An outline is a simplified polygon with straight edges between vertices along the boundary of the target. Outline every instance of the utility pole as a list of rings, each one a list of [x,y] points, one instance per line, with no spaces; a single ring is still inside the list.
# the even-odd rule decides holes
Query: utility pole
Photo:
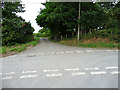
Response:
[[[79,41],[80,33],[80,24],[78,24],[78,36],[77,34],[78,38],[78,42]],[[80,21],[80,12],[81,4],[80,0],[79,1],[79,14],[78,18]]]

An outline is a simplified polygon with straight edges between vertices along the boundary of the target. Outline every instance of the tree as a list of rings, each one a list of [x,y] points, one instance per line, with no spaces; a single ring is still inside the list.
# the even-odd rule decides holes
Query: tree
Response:
[[[16,13],[20,12],[24,12],[24,11],[22,6],[23,5],[18,2],[5,2],[3,3],[2,4],[2,15],[3,13],[2,22],[2,28],[3,26],[2,31],[2,45],[13,45],[17,43],[24,43],[28,41],[32,40],[33,37],[32,36],[34,30],[33,27],[32,28],[30,22],[25,22],[25,20],[21,17],[17,16]]]
[[[43,4],[46,8],[40,11],[40,13],[37,17],[36,20],[39,26],[46,28],[49,28],[51,32],[51,38],[56,40],[57,38],[58,40],[62,37],[66,38],[65,37],[66,35],[70,38],[76,35],[77,35],[77,29],[78,31],[77,25],[80,24],[81,32],[80,31],[81,36],[85,35],[87,33],[91,33],[92,35],[92,31],[94,31],[98,30],[99,27],[103,27],[103,30],[107,24],[105,23],[112,23],[113,25],[109,25],[108,24],[109,28],[113,28],[111,26],[117,27],[115,25],[119,25],[114,23],[116,22],[117,20],[113,18],[117,18],[116,17],[113,11],[116,11],[120,9],[116,9],[114,10],[110,8],[118,7],[114,5],[116,4],[110,3],[99,3],[85,2],[81,2],[81,17],[82,18],[78,19],[79,4],[74,2],[65,3],[63,2],[48,2]],[[113,21],[113,22],[109,20],[112,19]],[[119,12],[116,12],[117,16],[118,15],[117,13]],[[111,14],[112,16],[112,17],[110,16]]]

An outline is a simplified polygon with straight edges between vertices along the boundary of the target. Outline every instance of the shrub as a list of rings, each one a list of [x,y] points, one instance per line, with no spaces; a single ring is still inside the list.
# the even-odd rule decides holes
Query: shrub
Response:
[[[15,45],[17,43],[24,43],[29,41],[33,39],[33,30],[34,32],[33,26],[32,28],[30,22],[25,22],[24,20],[20,20],[22,19],[18,17],[17,18],[11,19],[5,19],[3,22],[2,38],[2,45],[4,46],[5,45],[9,46],[10,45]]]

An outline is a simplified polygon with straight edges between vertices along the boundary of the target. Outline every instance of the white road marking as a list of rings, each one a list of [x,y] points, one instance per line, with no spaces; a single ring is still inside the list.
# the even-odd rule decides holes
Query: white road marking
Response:
[[[91,72],[92,75],[101,74],[106,74],[106,72],[104,71],[100,71],[98,72]]]
[[[45,53],[41,53],[40,55],[45,55]]]
[[[76,53],[80,53],[85,51],[78,50],[75,50]]]
[[[86,52],[95,52],[92,50],[86,50]]]
[[[113,50],[105,50],[109,52],[111,51],[115,51]]]
[[[93,68],[85,68],[85,70],[99,70],[99,68],[95,67]]]
[[[66,71],[75,71],[79,70],[79,68],[76,68],[72,69],[63,69]]]
[[[6,75],[10,75],[15,74],[15,72],[11,72],[9,73],[5,73]]]
[[[55,70],[44,70],[44,72],[58,72],[60,70],[57,69],[53,69]]]
[[[86,74],[85,72],[78,72],[76,73],[72,73],[73,76],[83,75],[87,75]]]
[[[66,51],[66,53],[74,53],[74,51]]]
[[[114,51],[118,51],[120,50],[116,50]]]
[[[110,74],[120,74],[120,72],[118,71],[112,71],[114,72],[110,72]]]
[[[27,56],[31,57],[36,56],[36,54],[34,53],[32,53]]]
[[[38,75],[25,75],[20,77],[21,79],[24,78],[31,78],[38,77]]]
[[[61,73],[57,74],[46,74],[46,77],[59,77],[63,75],[64,74]]]
[[[3,77],[3,80],[8,80],[13,78],[10,76],[8,77]]]
[[[111,66],[107,67],[104,68],[108,69],[118,69],[118,67],[116,66]]]
[[[54,53],[57,54],[61,54],[58,52]]]
[[[60,54],[64,54],[64,52],[60,52]]]
[[[34,70],[32,71],[22,71],[22,73],[36,73],[38,71]]]
[[[51,52],[50,54],[55,54],[55,52]]]

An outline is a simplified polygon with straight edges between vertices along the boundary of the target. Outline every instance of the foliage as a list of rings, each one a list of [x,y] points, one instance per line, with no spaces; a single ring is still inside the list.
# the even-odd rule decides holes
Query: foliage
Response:
[[[2,18],[3,22],[2,20],[2,27],[3,25],[2,30],[2,45],[15,45],[17,43],[24,43],[29,41],[33,39],[33,36],[32,35],[34,30],[30,23],[31,22],[25,22],[25,20],[21,17],[17,16],[16,13],[20,12],[24,12],[24,11],[22,6],[23,5],[18,2],[5,2],[1,5],[3,6],[2,11],[3,16]]]
[[[9,46],[5,47],[7,46],[0,47],[0,52],[2,52],[2,54],[8,54],[6,53],[10,54],[8,53],[13,52],[18,53],[24,50],[28,47],[30,47],[28,48],[36,46],[39,42],[39,38],[37,37],[36,36],[34,41],[27,42],[24,44],[18,44],[18,43],[15,45],[10,46],[8,47]]]
[[[76,36],[77,36],[78,26],[79,23],[80,25],[80,38],[85,37],[87,36],[85,35],[89,35],[89,37],[92,37],[96,35],[96,37],[100,36],[101,37],[108,37],[111,39],[116,40],[116,42],[119,42],[119,36],[118,38],[120,24],[119,19],[120,15],[119,10],[120,12],[120,2],[117,3],[105,2],[94,3],[90,2],[81,2],[81,12],[80,19],[78,19],[79,4],[74,2],[65,3],[57,2],[47,2],[42,4],[45,5],[46,8],[40,11],[39,15],[37,16],[36,21],[40,27],[51,29],[50,30],[50,35],[51,39],[55,40],[59,40],[65,38],[72,38]]]
[[[50,30],[46,28],[44,28],[40,30],[39,29],[38,33],[34,33],[34,36],[37,37],[48,37],[50,34]]]
[[[71,39],[65,40],[61,40],[63,41],[57,42],[57,43],[70,46],[84,47],[95,48],[119,48],[120,46],[120,45],[116,43],[111,41],[109,42],[104,41],[104,40],[105,39],[101,38],[102,41],[96,40],[93,39],[95,38],[90,38],[93,40],[91,41],[90,42],[88,38],[89,43],[88,41],[87,43],[85,39],[80,39],[82,40],[78,42],[78,41],[74,39],[70,40]]]

